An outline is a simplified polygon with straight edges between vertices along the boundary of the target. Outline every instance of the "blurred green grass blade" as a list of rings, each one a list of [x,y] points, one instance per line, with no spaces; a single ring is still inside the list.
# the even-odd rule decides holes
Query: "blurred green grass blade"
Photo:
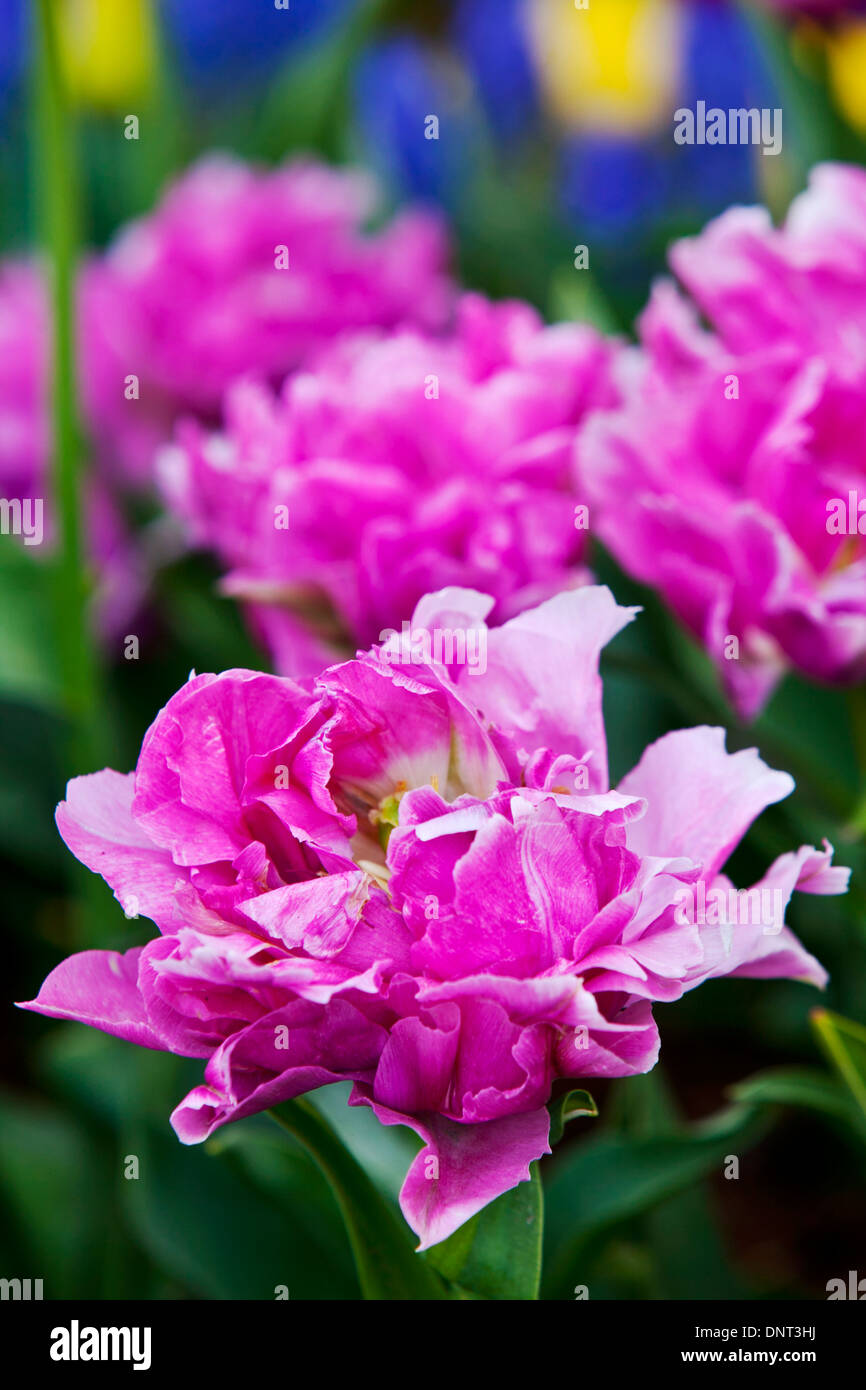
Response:
[[[855,1022],[823,1009],[815,1009],[810,1016],[819,1044],[847,1087],[864,1117],[866,1117],[866,1028]]]
[[[816,1068],[796,1067],[779,1067],[760,1072],[730,1088],[729,1094],[736,1102],[747,1105],[782,1105],[808,1109],[851,1124],[858,1122],[859,1112],[846,1089],[830,1075]]]
[[[603,334],[618,334],[622,332],[622,327],[596,279],[588,269],[581,270],[561,266],[551,278],[548,316],[552,322],[573,321],[590,324]]]
[[[327,1178],[341,1210],[354,1256],[363,1297],[369,1300],[436,1300],[449,1298],[448,1291],[436,1271],[415,1253],[408,1229],[326,1121],[306,1099],[297,1099],[272,1108],[269,1113],[312,1155]]]
[[[495,1200],[447,1239],[425,1252],[425,1259],[447,1279],[475,1297],[494,1300],[534,1300],[538,1298],[541,1274],[543,1222],[543,1196],[537,1161],[530,1166],[531,1177]]]
[[[834,110],[823,74],[807,72],[793,57],[791,27],[785,18],[755,4],[737,0],[737,6],[754,38],[756,49],[763,56],[777,89],[779,103],[784,113],[784,143],[782,159],[790,170],[796,191],[802,184],[811,167],[827,157],[827,152],[838,146],[840,121]],[[764,169],[763,174],[776,173],[776,170]],[[776,160],[761,161],[773,166]]]
[[[300,52],[291,56],[261,101],[252,143],[258,155],[276,160],[284,158],[289,151],[314,149],[333,159],[340,157],[343,131],[351,116],[352,68],[366,43],[393,7],[394,0],[357,0],[333,34],[321,42],[302,46]]]
[[[51,488],[57,533],[54,579],[55,641],[66,714],[70,722],[73,760],[79,772],[98,766],[100,724],[97,703],[97,661],[88,622],[83,509],[83,440],[78,408],[78,389],[75,344],[75,281],[80,232],[79,194],[74,129],[59,60],[56,7],[51,0],[37,0],[34,77],[35,179],[43,246],[46,253],[52,330],[52,455]]]
[[[848,691],[847,696],[852,740],[856,755],[856,766],[858,774],[858,795],[850,818],[849,831],[852,837],[866,837],[866,688],[861,684]]]

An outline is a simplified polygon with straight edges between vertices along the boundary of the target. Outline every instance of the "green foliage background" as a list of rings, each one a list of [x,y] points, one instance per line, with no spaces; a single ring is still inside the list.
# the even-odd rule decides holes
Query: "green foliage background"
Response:
[[[731,872],[741,884],[754,881],[774,854],[827,835],[855,876],[847,899],[797,897],[790,924],[831,972],[826,999],[790,982],[719,981],[659,1012],[663,1062],[653,1075],[594,1087],[600,1117],[575,1118],[533,1182],[496,1204],[427,1261],[432,1277],[465,1296],[571,1299],[586,1285],[592,1298],[821,1298],[828,1280],[862,1266],[866,1244],[866,1033],[866,928],[863,835],[850,825],[863,788],[866,693],[820,690],[791,676],[752,729],[735,723],[706,659],[676,628],[657,602],[596,551],[591,561],[622,603],[641,602],[645,612],[604,657],[605,705],[613,777],[630,769],[647,743],[670,728],[705,721],[726,725],[731,749],[756,744],[769,761],[796,774],[796,794],[763,816],[737,852]],[[229,1128],[200,1148],[184,1149],[168,1129],[168,1112],[198,1076],[198,1064],[145,1052],[79,1027],[17,1014],[9,1004],[0,1011],[0,1276],[43,1278],[46,1298],[270,1299],[284,1285],[293,1298],[354,1300],[363,1290],[335,1194],[304,1147],[264,1115]],[[54,829],[53,810],[72,768],[52,635],[50,575],[29,555],[5,538],[0,543],[0,826],[5,996],[28,999],[57,959],[83,943],[123,949],[147,938],[147,924],[126,920],[107,889],[72,865]],[[340,160],[360,155],[348,87],[363,37],[394,17],[387,6],[368,5],[323,45],[292,61],[265,93],[227,92],[212,110],[191,109],[181,84],[167,70],[150,114],[157,136],[131,146],[118,137],[118,119],[81,112],[78,145],[84,174],[86,239],[101,244],[121,220],[149,206],[166,176],[212,145],[271,160],[304,148]],[[576,230],[559,219],[550,195],[543,149],[504,159],[490,142],[478,177],[453,212],[460,272],[470,287],[529,298],[551,317],[583,317],[626,332],[671,238],[692,225],[664,226],[654,242],[598,252],[591,282],[570,270]],[[202,558],[186,558],[160,572],[140,660],[106,666],[98,718],[103,762],[131,767],[148,722],[190,671],[263,664],[230,603],[215,596],[215,572]],[[861,146],[830,111],[820,73],[797,70],[774,32],[755,32],[776,63],[795,114],[785,158],[792,189],[816,158],[864,158]],[[346,1106],[343,1087],[313,1097],[396,1220],[396,1194],[415,1146],[412,1137]],[[7,112],[0,143],[0,250],[24,250],[35,241],[28,113]],[[406,1254],[396,1237],[391,1276],[399,1278]],[[729,1156],[739,1156],[739,1178],[723,1177]],[[123,1176],[133,1154],[140,1164],[137,1180]]]

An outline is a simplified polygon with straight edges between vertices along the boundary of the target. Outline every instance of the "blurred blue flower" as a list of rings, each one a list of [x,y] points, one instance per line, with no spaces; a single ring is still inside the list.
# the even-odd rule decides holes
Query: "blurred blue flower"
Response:
[[[674,147],[670,120],[676,106],[694,106],[698,100],[723,108],[775,106],[772,78],[761,58],[746,18],[731,0],[611,0],[607,7],[580,15],[553,0],[458,0],[453,32],[455,45],[471,76],[494,137],[503,144],[528,131],[543,112],[561,130],[558,166],[561,203],[570,220],[578,219],[588,235],[595,232],[614,240],[642,232],[668,208],[705,218],[731,202],[751,198],[756,192],[756,151],[748,146]]]
[[[365,157],[398,193],[418,200],[439,202],[447,206],[459,188],[471,139],[468,123],[448,77],[447,67],[426,44],[409,35],[398,35],[370,47],[360,60],[355,79],[356,107]],[[428,120],[431,116],[438,119],[438,138],[430,138],[436,128]]]
[[[272,0],[193,0],[161,0],[161,11],[168,40],[176,51],[187,74],[202,81],[215,80],[240,71],[252,77],[276,66],[290,47],[323,32],[356,4],[358,0],[291,0],[288,9],[277,9]]]
[[[612,241],[637,232],[660,215],[670,194],[670,163],[654,145],[627,137],[586,134],[567,141],[561,150],[560,167],[561,204],[574,226]]]
[[[737,7],[723,0],[691,0],[684,15],[684,53],[682,90],[679,105],[693,108],[698,100],[705,101],[707,108],[773,107],[778,101],[769,69],[763,61],[746,18]],[[716,213],[735,201],[750,198],[756,191],[756,149],[747,145],[727,145],[709,148],[683,145],[679,152],[687,168],[689,190],[702,217]]]
[[[529,128],[538,112],[538,84],[527,42],[523,0],[459,0],[454,19],[455,44],[473,78],[480,99],[490,123],[499,137],[508,140]]]
[[[25,0],[0,0],[0,101],[4,100],[17,84],[22,74],[25,58],[26,44],[27,14]]]

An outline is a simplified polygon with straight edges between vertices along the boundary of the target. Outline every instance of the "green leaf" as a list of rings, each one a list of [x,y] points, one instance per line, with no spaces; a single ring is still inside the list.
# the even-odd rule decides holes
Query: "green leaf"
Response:
[[[45,1299],[99,1296],[99,1266],[104,1256],[105,1225],[99,1214],[104,1208],[105,1169],[99,1150],[83,1125],[59,1107],[0,1093],[0,1257],[3,1277],[42,1278]]]
[[[61,684],[55,650],[51,590],[52,575],[49,565],[25,550],[16,537],[0,537],[0,694],[8,698],[22,699],[50,710],[57,708],[61,699]]]
[[[291,1143],[263,1116],[226,1127],[204,1145],[186,1148],[170,1132],[166,1118],[176,1098],[197,1081],[199,1063],[141,1049],[72,1023],[53,1029],[40,1046],[39,1074],[51,1088],[72,1101],[86,1115],[89,1131],[108,1131],[113,1181],[91,1204],[107,1225],[106,1200],[115,1197],[120,1215],[115,1236],[124,1260],[139,1250],[186,1294],[213,1299],[274,1299],[277,1285],[286,1285],[291,1299],[352,1300],[360,1295],[341,1215],[327,1184],[308,1154]],[[127,1156],[138,1157],[138,1178],[124,1177]]]
[[[646,1250],[649,1261],[647,1297],[673,1299],[727,1299],[746,1296],[748,1292],[730,1268],[716,1222],[714,1206],[708,1199],[706,1179],[702,1179],[654,1206],[638,1221],[647,1243]],[[614,1096],[620,1119],[620,1130],[636,1138],[668,1138],[680,1134],[684,1121],[661,1067],[656,1067],[650,1073],[620,1081]]]
[[[549,1142],[552,1149],[560,1141],[566,1124],[571,1120],[580,1117],[598,1117],[598,1109],[593,1097],[585,1090],[572,1090],[548,1104],[551,1119],[550,1124]]]
[[[63,725],[60,720],[35,703],[7,700],[0,695],[0,853],[25,865],[46,888],[53,880],[62,883],[68,855],[54,825],[54,809],[62,787],[58,775],[58,754],[62,744]],[[25,918],[21,922],[21,929],[29,934],[33,932],[33,923]],[[20,890],[22,885],[11,876],[7,891]],[[7,915],[11,923],[17,915],[7,900]],[[2,622],[0,618],[0,653],[3,649]]]
[[[359,1296],[348,1252],[340,1252],[334,1237],[340,1235],[339,1217],[326,1186],[303,1153],[288,1155],[276,1174],[269,1154],[252,1151],[257,1141],[251,1136],[234,1135],[227,1146],[219,1138],[203,1146],[183,1147],[166,1127],[164,1134],[143,1125],[128,1133],[119,1149],[120,1158],[137,1157],[139,1177],[119,1180],[127,1218],[138,1241],[154,1262],[191,1292],[208,1299],[273,1300],[283,1286],[291,1299],[353,1300]],[[277,1200],[272,1186],[278,1178],[281,1191]],[[240,1158],[247,1144],[251,1152]]]
[[[587,323],[606,334],[620,332],[620,325],[598,282],[587,269],[561,268],[552,277],[550,289],[550,317],[553,322],[572,321]]]
[[[812,1010],[810,1017],[820,1045],[852,1095],[862,1114],[866,1117],[866,1027],[826,1010]]]
[[[766,65],[778,94],[778,105],[784,109],[785,143],[783,170],[788,172],[789,192],[794,192],[804,181],[809,169],[826,156],[826,150],[838,148],[839,117],[834,110],[827,82],[820,72],[807,72],[801,63],[792,60],[790,27],[780,16],[761,12],[760,7],[738,0],[738,7],[745,23],[752,32],[757,57]]]
[[[445,1240],[425,1252],[428,1262],[463,1292],[479,1298],[502,1300],[534,1300],[538,1298],[541,1269],[543,1223],[543,1197],[537,1162],[530,1165],[531,1177],[499,1197]]]
[[[747,1105],[785,1105],[809,1109],[850,1123],[858,1119],[859,1113],[847,1092],[838,1081],[817,1068],[780,1067],[761,1072],[730,1088],[729,1093],[736,1102]]]
[[[664,1135],[646,1137],[604,1133],[559,1153],[551,1165],[551,1175],[546,1185],[548,1243],[545,1255],[548,1262],[547,1286],[552,1297],[560,1297],[579,1271],[590,1241],[606,1230],[649,1211],[678,1192],[688,1190],[704,1176],[721,1165],[736,1143],[738,1153],[761,1137],[769,1126],[768,1113],[736,1105],[701,1123]]]
[[[329,1182],[342,1214],[352,1249],[363,1297],[369,1300],[437,1300],[449,1298],[449,1291],[433,1267],[415,1253],[407,1227],[354,1158],[324,1118],[308,1100],[298,1099],[275,1107],[269,1112],[314,1158]]]
[[[336,1131],[341,1141],[383,1194],[396,1204],[408,1169],[418,1151],[417,1135],[403,1126],[383,1126],[369,1107],[348,1105],[352,1083],[337,1083],[322,1088],[308,1098]]]

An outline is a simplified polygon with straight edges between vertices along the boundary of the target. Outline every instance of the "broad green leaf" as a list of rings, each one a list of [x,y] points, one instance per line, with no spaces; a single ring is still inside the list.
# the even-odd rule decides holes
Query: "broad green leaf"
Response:
[[[55,646],[55,622],[51,601],[52,568],[43,559],[26,550],[16,537],[4,536],[0,538],[0,693],[7,697],[24,699],[48,709],[56,708],[60,699],[60,683]]]
[[[58,769],[58,754],[63,742],[63,722],[36,703],[5,699],[0,696],[0,850],[5,858],[24,864],[44,885],[52,879],[61,882],[69,857],[54,824],[54,809],[63,785]],[[32,923],[22,923],[22,930],[32,931]]]
[[[549,1272],[547,1283],[553,1297],[562,1297],[562,1291],[572,1283],[589,1242],[606,1229],[652,1210],[657,1204],[685,1190],[725,1162],[735,1145],[738,1154],[761,1137],[770,1123],[765,1113],[736,1105],[706,1121],[665,1135],[644,1137],[605,1133],[563,1151],[551,1162],[551,1174],[546,1187]]]
[[[748,1293],[729,1266],[704,1179],[699,1181],[653,1207],[638,1221],[647,1244],[649,1298],[704,1299],[744,1297]],[[675,1136],[680,1133],[684,1122],[661,1067],[657,1067],[646,1075],[625,1079],[616,1087],[614,1096],[621,1132],[643,1139]],[[614,1238],[607,1246],[617,1244]]]
[[[334,1247],[333,1231],[335,1212],[329,1217],[330,1194],[302,1155],[293,1155],[279,1168],[280,1198],[250,1181],[248,1168],[218,1142],[189,1148],[180,1144],[167,1126],[162,1134],[144,1126],[126,1136],[119,1149],[119,1159],[138,1158],[138,1177],[126,1179],[117,1167],[127,1217],[136,1238],[156,1264],[193,1293],[209,1299],[274,1300],[284,1287],[290,1299],[355,1299],[359,1295],[347,1251],[344,1259]],[[234,1144],[249,1142],[238,1136]]]
[[[81,1123],[55,1105],[34,1103],[6,1093],[0,1095],[0,1230],[4,1277],[42,1279],[44,1299],[100,1296],[99,1271],[106,1232],[104,1190],[106,1175],[102,1154]]]
[[[159,1129],[183,1091],[196,1083],[199,1064],[154,1051],[137,1048],[125,1041],[75,1023],[58,1023],[39,1043],[37,1058],[39,1077],[59,1096],[65,1096],[92,1121],[116,1133],[133,1123],[145,1122]]]
[[[185,1149],[169,1130],[167,1117],[180,1095],[198,1080],[200,1063],[140,1049],[95,1031],[71,1024],[55,1027],[40,1046],[40,1073],[52,1088],[71,1099],[87,1116],[89,1128],[107,1132],[115,1181],[112,1189],[123,1218],[115,1237],[121,1256],[128,1260],[128,1249],[140,1250],[186,1293],[212,1299],[272,1299],[277,1285],[286,1285],[291,1298],[352,1299],[360,1294],[340,1214],[328,1187],[312,1160],[276,1130],[265,1117],[255,1117],[222,1130],[205,1145]],[[123,1177],[126,1157],[138,1157],[138,1178]]]
[[[446,1278],[471,1295],[481,1298],[500,1300],[537,1300],[540,1281],[543,1225],[543,1197],[537,1162],[530,1166],[531,1178],[500,1196],[447,1239],[426,1252],[426,1259]]]
[[[705,1181],[699,1181],[654,1207],[647,1215],[645,1225],[649,1247],[653,1260],[652,1283],[654,1297],[677,1300],[728,1299],[749,1296],[749,1291],[730,1264],[718,1227],[718,1220]]]
[[[369,1300],[435,1300],[449,1298],[449,1291],[433,1267],[415,1253],[408,1229],[402,1219],[382,1195],[324,1118],[308,1100],[298,1099],[275,1107],[269,1112],[314,1158],[328,1181],[341,1211],[352,1249],[363,1297]]]
[[[408,1169],[418,1151],[419,1141],[415,1133],[402,1126],[383,1126],[367,1106],[348,1106],[352,1083],[337,1083],[320,1089],[308,1098],[330,1124],[346,1147],[384,1195],[396,1203]]]

